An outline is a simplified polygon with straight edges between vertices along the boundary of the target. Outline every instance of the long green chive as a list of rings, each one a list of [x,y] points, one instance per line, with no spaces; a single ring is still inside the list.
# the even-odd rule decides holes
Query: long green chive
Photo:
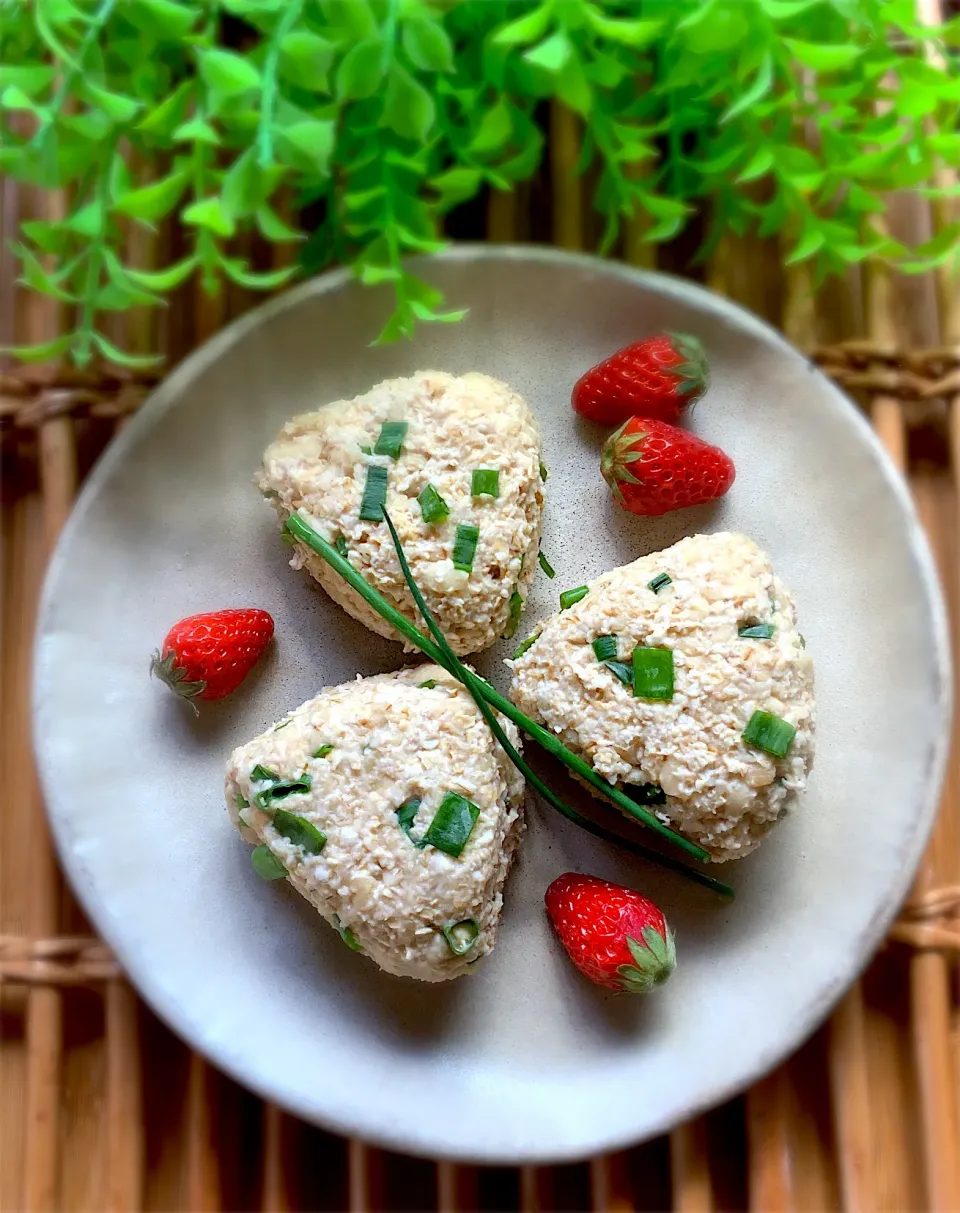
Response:
[[[436,681],[432,679],[428,679],[418,685],[419,689],[434,689],[437,685]]]
[[[479,927],[474,919],[470,918],[443,927],[443,934],[452,952],[458,956],[464,955],[473,948],[479,936]]]
[[[433,484],[428,484],[420,493],[417,500],[420,506],[423,521],[428,524],[432,524],[440,522],[447,518],[450,512],[448,505]]]
[[[253,869],[258,876],[267,881],[281,880],[287,876],[287,870],[282,863],[265,844],[260,844],[252,850],[250,858]]]
[[[587,586],[583,585],[566,591],[561,592],[559,598],[561,610],[566,610],[586,596],[589,591]]]
[[[781,759],[786,757],[793,743],[796,733],[795,726],[774,714],[759,710],[754,712],[742,735],[745,742]]]
[[[420,798],[413,797],[407,800],[396,810],[396,814],[400,827],[407,836],[414,842],[411,833],[412,826],[422,802]]]
[[[509,603],[509,610],[507,626],[503,634],[504,637],[508,639],[513,637],[517,630],[525,601],[516,589],[512,594]]]
[[[277,773],[265,767],[258,763],[251,771],[250,776],[251,781],[257,782],[264,781],[277,781],[280,777]]]
[[[743,638],[769,639],[773,637],[775,630],[774,625],[769,623],[762,623],[758,624],[745,626],[738,629],[738,635]]]
[[[313,758],[325,758],[335,747],[331,744],[327,743],[320,746],[312,755]]]
[[[336,930],[347,947],[357,952],[363,952],[363,948],[357,940],[351,928],[343,926],[338,915],[333,914],[333,925]]]
[[[274,801],[298,794],[304,794],[310,791],[311,785],[311,775],[305,774],[296,780],[277,782],[256,793],[254,799],[257,806],[264,810],[269,810]]]
[[[453,553],[453,564],[456,569],[470,573],[472,569],[479,535],[479,528],[472,524],[458,524]]]
[[[475,469],[472,474],[471,489],[471,496],[477,496],[486,495],[495,498],[499,497],[499,469]]]
[[[637,646],[633,653],[633,687],[635,697],[649,700],[666,701],[672,699],[674,690],[673,650],[660,648]]]
[[[618,638],[613,635],[604,635],[594,639],[591,646],[598,661],[605,662],[612,659],[616,659],[618,650]]]
[[[535,633],[524,640],[517,648],[512,655],[512,660],[517,660],[524,655],[539,637],[539,633]]]
[[[665,573],[661,573],[648,582],[648,588],[655,593],[657,593],[671,583],[672,580],[669,575]]]
[[[667,826],[611,785],[581,758],[570,751],[549,731],[525,715],[506,697],[445,653],[439,642],[434,642],[390,604],[347,562],[340,557],[332,546],[298,515],[290,515],[286,524],[295,536],[317,553],[379,614],[427,657],[447,670],[477,696],[514,722],[540,745],[626,813],[640,820],[684,851],[707,863],[711,857],[704,849]],[[700,873],[693,873],[692,877],[730,896],[729,888]],[[403,549],[387,514],[384,514],[400,556]],[[428,614],[423,611],[421,594],[417,605],[429,625]],[[645,848],[646,855],[656,854]],[[533,786],[537,786],[524,771]]]
[[[338,553],[345,559],[348,557],[348,547],[347,542],[342,533],[338,532],[334,541],[334,545]]]
[[[388,421],[381,424],[381,430],[373,450],[373,454],[388,456],[395,460],[399,457],[408,428],[408,422]]]
[[[458,793],[447,792],[442,799],[435,815],[423,837],[423,843],[428,844],[456,858],[460,856],[472,832],[481,810],[470,801]]]
[[[327,838],[319,829],[306,819],[281,808],[276,811],[273,818],[273,824],[277,831],[295,845],[301,848],[308,854],[315,855],[320,853],[325,845]]]
[[[380,465],[370,465],[368,469],[358,518],[362,521],[381,522],[383,517],[383,509],[386,500],[388,477],[388,469]]]
[[[485,680],[474,674],[456,657],[429,609],[409,568],[403,549],[389,513],[385,511],[385,518],[406,583],[435,641],[435,645],[404,618],[409,638],[418,637],[417,644],[427,655],[440,654],[443,659],[439,662],[468,689],[489,728],[504,751],[528,783],[555,809],[581,828],[599,838],[679,874],[730,899],[735,895],[730,886],[670,856],[665,856],[643,844],[606,829],[572,809],[533,771],[510,741],[490,707],[491,702],[550,752],[592,784],[617,806],[651,826],[691,853],[709,858],[701,848],[663,825],[658,818],[609,785],[586,763],[568,750],[545,730],[520,712]],[[376,592],[361,578],[357,579],[371,595],[366,600],[375,605]]]
[[[538,560],[542,570],[548,578],[553,579],[556,575],[554,568],[550,564],[543,552],[541,550],[538,554]]]
[[[624,685],[632,688],[634,679],[632,664],[616,660],[608,660],[603,663]]]
[[[546,482],[548,478],[549,473],[547,468],[541,459],[539,466],[539,471],[540,477],[542,482]]]

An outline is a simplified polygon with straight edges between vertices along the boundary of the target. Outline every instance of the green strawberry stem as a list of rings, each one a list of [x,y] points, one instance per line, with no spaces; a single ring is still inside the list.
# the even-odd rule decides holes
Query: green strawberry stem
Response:
[[[566,748],[555,736],[529,718],[490,685],[464,668],[468,689],[473,686],[488,704],[510,719],[544,748],[630,816],[639,820],[673,844],[701,861],[709,862],[709,854],[696,844],[667,827],[654,815],[635,803],[617,788],[610,785],[585,762]],[[294,536],[313,550],[351,586],[387,622],[434,662],[446,669],[460,681],[464,681],[456,667],[452,669],[441,648],[384,599],[335,549],[298,515],[290,515],[284,524]]]

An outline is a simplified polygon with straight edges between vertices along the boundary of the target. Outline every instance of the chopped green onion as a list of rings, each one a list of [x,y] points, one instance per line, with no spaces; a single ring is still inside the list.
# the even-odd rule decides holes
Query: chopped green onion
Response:
[[[461,795],[448,791],[443,798],[432,821],[423,838],[424,844],[429,844],[454,857],[459,857],[470,836],[481,811],[478,807]]]
[[[633,684],[634,696],[642,699],[664,701],[672,699],[674,690],[673,650],[651,647],[637,646],[633,652]]]
[[[608,660],[602,663],[625,685],[632,688],[634,679],[633,674],[633,668],[630,663],[614,660]]]
[[[287,876],[287,870],[282,863],[265,844],[260,844],[252,850],[250,858],[253,869],[258,876],[267,881],[281,880]]]
[[[396,460],[399,456],[408,428],[408,422],[388,421],[382,424],[379,436],[372,452],[376,455],[384,455]]]
[[[583,585],[560,593],[560,606],[561,610],[567,609],[585,597],[589,591],[587,585]]]
[[[479,927],[475,920],[470,918],[443,927],[443,933],[452,952],[458,956],[464,955],[473,948],[479,936]]]
[[[294,548],[296,545],[296,541],[289,531],[284,528],[280,533],[279,537],[281,543],[290,548]]]
[[[338,553],[346,560],[348,556],[348,547],[347,542],[343,534],[338,532],[334,541],[334,545]]]
[[[479,528],[472,524],[459,524],[457,528],[453,554],[453,564],[456,569],[467,572],[472,571],[476,548],[479,536]]]
[[[249,807],[249,801],[238,791],[235,797],[235,804],[238,809]]]
[[[412,838],[411,829],[416,816],[422,802],[420,798],[413,797],[407,800],[396,810],[399,826],[411,841],[417,842]]]
[[[432,679],[429,679],[419,684],[419,689],[434,689],[437,685],[436,681]]]
[[[769,623],[762,623],[758,624],[745,626],[738,629],[738,635],[743,638],[769,639],[773,637],[775,630],[774,625]]]
[[[308,854],[315,855],[321,852],[327,840],[326,835],[306,819],[281,808],[276,811],[273,818],[273,824],[277,831],[295,845],[301,848]]]
[[[288,719],[278,724],[274,727],[273,732],[279,731],[288,726],[292,722],[292,718],[288,718]]]
[[[262,490],[262,494],[265,499],[279,499],[280,495],[278,491],[272,488],[267,488],[269,489]]]
[[[803,635],[798,633],[798,637],[800,642],[801,647],[805,649],[806,647],[806,643],[805,639]]]
[[[648,588],[655,593],[657,593],[668,585],[673,581],[667,573],[661,573],[648,582]]]
[[[549,474],[546,466],[541,459],[539,466],[539,471],[540,477],[542,482],[546,482]]]
[[[539,633],[535,633],[524,640],[517,648],[512,655],[512,660],[517,660],[524,655],[539,637]]]
[[[424,522],[430,524],[441,522],[449,516],[450,511],[447,503],[432,484],[428,484],[419,495],[417,499],[421,509],[422,517]]]
[[[386,499],[388,476],[388,469],[380,465],[374,465],[367,468],[367,475],[358,517],[362,521],[381,522],[383,515],[383,509]]]
[[[623,791],[633,800],[637,803],[645,805],[660,805],[666,803],[666,794],[660,785],[653,783],[622,785]]]
[[[505,638],[512,638],[515,634],[518,627],[524,604],[524,600],[518,591],[514,591],[511,596],[509,603],[509,612],[507,626],[503,634]]]
[[[618,638],[613,635],[606,635],[595,638],[591,646],[598,661],[605,662],[612,659],[616,659],[618,650]]]
[[[254,795],[255,804],[267,812],[275,800],[284,799],[290,796],[308,793],[311,787],[311,778],[307,773],[296,780],[274,783]]]
[[[471,491],[472,496],[488,495],[495,498],[499,497],[499,469],[475,469],[472,474]]]
[[[363,454],[368,455],[373,455],[373,448],[369,445],[361,444],[359,448]]]
[[[313,758],[325,758],[334,748],[333,744],[327,743],[320,746],[312,755]]]
[[[280,779],[279,775],[258,763],[252,770],[250,775],[250,779],[255,782],[264,781],[275,781]]]
[[[357,940],[355,935],[349,927],[344,927],[341,922],[338,915],[333,914],[333,925],[343,941],[351,950],[362,953],[363,949]]]
[[[555,571],[542,551],[538,552],[538,560],[542,570],[548,578],[553,579],[556,575]]]
[[[778,758],[785,758],[793,743],[797,729],[787,721],[769,712],[759,710],[754,712],[742,735],[744,741]]]

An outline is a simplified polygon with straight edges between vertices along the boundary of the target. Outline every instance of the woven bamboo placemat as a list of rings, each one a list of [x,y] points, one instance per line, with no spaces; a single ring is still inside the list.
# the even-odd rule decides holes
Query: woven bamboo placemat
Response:
[[[2,471],[0,710],[0,768],[4,772],[0,836],[0,1208],[7,1210],[351,1210],[678,1210],[960,1210],[960,1019],[956,961],[960,945],[960,746],[956,737],[939,821],[912,894],[883,948],[822,1029],[785,1064],[744,1095],[665,1137],[613,1156],[556,1168],[482,1169],[405,1158],[301,1124],[239,1088],[186,1049],[138,1002],[108,950],[93,935],[61,878],[52,854],[31,759],[28,713],[30,644],[43,569],[83,475],[155,380],[100,368],[89,374],[53,367],[19,370],[0,368],[0,467]],[[802,267],[785,272],[777,240],[729,238],[697,276],[781,327],[861,403],[911,487],[941,571],[957,641],[960,477],[960,305],[955,282],[852,271],[849,279],[814,293]],[[550,162],[541,180],[513,195],[494,194],[452,234],[503,240],[550,238],[563,248],[593,247],[597,235],[574,167],[580,145],[577,119],[559,107],[550,117]],[[211,301],[188,285],[165,316],[121,315],[113,335],[137,350],[165,349],[171,363],[257,300],[236,288]],[[20,292],[7,252],[0,253],[0,344],[49,339],[65,320],[56,305]],[[618,252],[632,263],[688,273],[688,249],[643,244],[643,228],[633,225]],[[0,237],[55,202],[4,182],[0,211]],[[930,229],[929,204],[915,196],[892,199],[890,225],[901,236]],[[151,240],[130,235],[137,263],[150,265]]]

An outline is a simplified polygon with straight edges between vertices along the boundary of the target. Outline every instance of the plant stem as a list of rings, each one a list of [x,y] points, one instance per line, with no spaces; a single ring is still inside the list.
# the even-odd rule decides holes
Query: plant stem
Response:
[[[591,766],[569,750],[551,733],[528,717],[491,685],[469,671],[465,671],[470,682],[490,705],[513,721],[519,728],[623,811],[637,819],[673,844],[701,861],[709,862],[710,856],[704,849],[671,829],[643,807],[637,804],[595,772]],[[440,647],[383,598],[335,549],[298,515],[292,515],[286,519],[286,529],[314,551],[356,590],[370,606],[417,648],[446,669],[446,660]]]
[[[86,54],[98,38],[103,27],[108,20],[117,4],[117,0],[104,0],[93,17],[77,52],[76,60],[64,55],[70,67],[64,74],[59,88],[51,103],[49,115],[46,121],[40,125],[33,139],[33,143],[37,144],[46,130],[55,120],[76,78],[82,72]]]
[[[273,134],[272,127],[277,87],[277,72],[281,41],[299,20],[302,9],[302,0],[287,0],[282,16],[275,32],[270,41],[264,63],[260,119],[258,126],[256,140],[258,152],[257,156],[259,167],[266,169],[272,166],[273,160]]]

